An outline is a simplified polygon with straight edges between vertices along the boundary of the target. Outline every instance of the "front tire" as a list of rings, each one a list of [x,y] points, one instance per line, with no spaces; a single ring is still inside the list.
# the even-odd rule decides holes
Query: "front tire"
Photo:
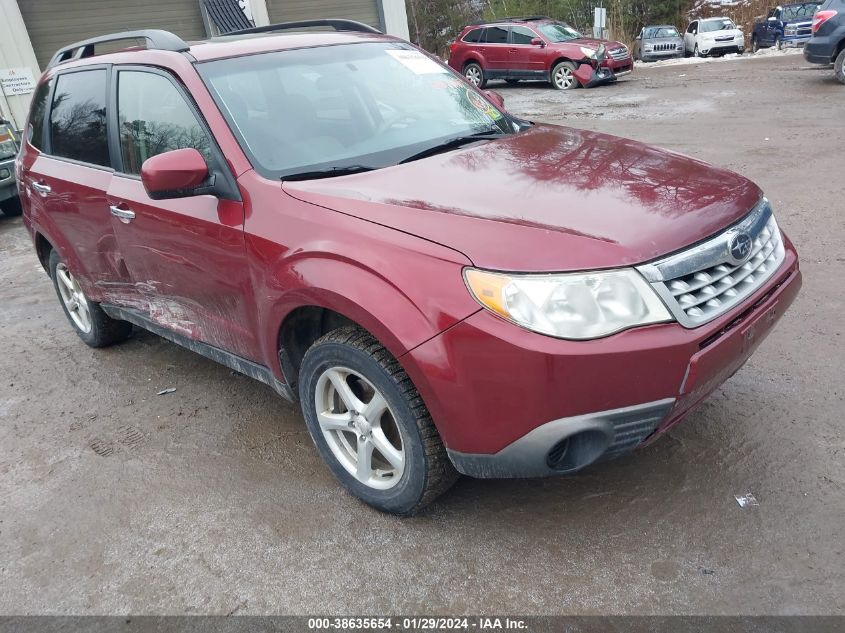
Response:
[[[395,358],[368,333],[353,325],[330,332],[315,342],[305,354],[299,374],[299,393],[306,424],[316,447],[334,475],[353,495],[379,510],[403,516],[418,512],[448,489],[458,478],[429,413],[414,385]]]
[[[774,45],[778,51],[782,51],[783,49],[783,43],[781,38],[778,34],[775,39]]]
[[[757,36],[753,37],[752,38],[751,53],[755,54],[760,50],[759,43],[756,37]]]
[[[574,63],[568,61],[564,61],[557,64],[553,69],[551,75],[551,83],[554,88],[560,90],[572,90],[582,86],[574,74],[577,67]]]
[[[694,48],[693,56],[696,58],[702,58],[703,56],[700,52],[698,45],[696,44]]]
[[[8,217],[13,217],[21,215],[22,209],[20,198],[15,196],[0,203],[0,211]]]
[[[475,62],[471,62],[464,67],[464,76],[468,82],[480,89],[483,89],[487,83],[487,79],[481,66]]]
[[[845,84],[845,48],[839,54],[836,59],[834,65],[834,76],[841,84]]]
[[[130,336],[132,329],[131,324],[125,321],[113,319],[104,312],[99,304],[88,299],[84,294],[76,279],[61,258],[56,250],[52,250],[49,258],[48,269],[61,305],[69,322],[80,338],[90,347],[97,348],[109,346],[122,341]]]

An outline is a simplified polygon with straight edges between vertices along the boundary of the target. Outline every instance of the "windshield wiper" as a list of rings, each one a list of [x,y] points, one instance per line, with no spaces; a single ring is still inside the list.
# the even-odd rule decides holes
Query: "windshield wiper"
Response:
[[[346,166],[336,166],[323,169],[301,172],[280,177],[282,181],[295,181],[335,177],[355,174],[367,172],[377,169],[377,167],[362,165],[350,165]]]
[[[475,141],[496,139],[506,135],[505,132],[491,130],[470,135],[466,135],[453,138],[447,140],[434,146],[428,148],[401,160],[399,164],[403,164],[455,149],[461,146]]]

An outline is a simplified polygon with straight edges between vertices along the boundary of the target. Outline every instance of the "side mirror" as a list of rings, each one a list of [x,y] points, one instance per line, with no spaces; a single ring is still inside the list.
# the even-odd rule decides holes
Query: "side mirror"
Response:
[[[141,170],[141,176],[142,182],[150,198],[155,200],[187,197],[212,193],[213,186],[200,186],[209,181],[208,167],[201,153],[194,148],[185,148],[166,152],[152,157],[144,161]]]
[[[541,48],[546,46],[545,42],[541,39],[539,38],[534,38],[530,41],[531,45],[540,46]]]
[[[778,20],[779,19],[773,16],[771,17],[769,17],[768,20],[770,22],[777,22]]]
[[[505,110],[505,101],[503,96],[499,93],[495,91],[491,90],[485,90],[484,93],[490,101],[491,101],[498,107]]]
[[[693,29],[692,33],[693,35],[697,35],[698,31],[695,29]]]

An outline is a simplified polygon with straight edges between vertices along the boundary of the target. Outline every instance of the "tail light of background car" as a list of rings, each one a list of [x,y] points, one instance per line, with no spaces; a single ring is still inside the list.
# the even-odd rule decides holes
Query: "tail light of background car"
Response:
[[[813,19],[812,28],[812,32],[815,34],[822,25],[838,13],[836,10],[822,10],[816,12]]]

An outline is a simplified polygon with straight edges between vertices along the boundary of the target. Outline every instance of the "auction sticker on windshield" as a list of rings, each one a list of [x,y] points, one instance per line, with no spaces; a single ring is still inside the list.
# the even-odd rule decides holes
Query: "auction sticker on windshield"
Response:
[[[466,91],[466,95],[471,105],[481,112],[483,113],[493,120],[497,120],[502,117],[502,114],[494,107],[473,90],[468,88]]]
[[[420,52],[412,50],[389,50],[385,51],[396,60],[417,74],[429,74],[448,73],[447,69],[432,60]]]

